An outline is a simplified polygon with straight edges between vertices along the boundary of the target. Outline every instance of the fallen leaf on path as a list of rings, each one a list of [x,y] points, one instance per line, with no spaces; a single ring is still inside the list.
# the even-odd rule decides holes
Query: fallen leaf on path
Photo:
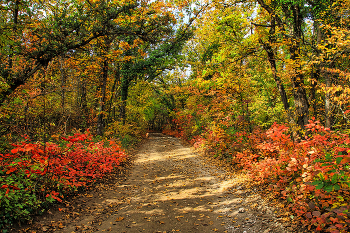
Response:
[[[118,222],[123,220],[125,218],[123,217],[119,217],[114,221],[117,221]]]

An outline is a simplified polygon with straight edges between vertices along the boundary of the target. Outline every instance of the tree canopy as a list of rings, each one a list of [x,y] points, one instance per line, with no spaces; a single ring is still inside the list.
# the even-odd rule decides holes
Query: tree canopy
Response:
[[[256,183],[269,186],[272,194],[285,200],[290,211],[308,227],[318,231],[345,232],[349,227],[349,137],[350,99],[349,66],[350,62],[349,17],[350,2],[346,0],[216,0],[200,1],[178,0],[61,0],[57,1],[19,0],[0,0],[0,131],[2,155],[0,165],[5,168],[0,171],[0,197],[8,200],[6,205],[11,221],[30,215],[24,209],[39,208],[40,203],[57,200],[59,192],[69,192],[85,184],[81,179],[100,177],[125,158],[122,149],[135,145],[145,137],[146,132],[159,131],[186,139],[196,147],[247,172]],[[15,201],[21,179],[25,179],[29,188],[23,194],[30,206],[24,207]],[[79,169],[70,167],[75,162],[74,153],[79,153],[87,172],[74,184]],[[96,158],[96,164],[106,163],[106,169],[94,170],[87,161],[93,158],[92,150],[102,151]],[[43,178],[42,189],[35,185],[39,175],[57,177],[54,185]],[[113,155],[108,164],[103,155],[107,150]],[[54,166],[61,163],[66,164],[54,173]],[[64,179],[59,178],[58,173],[64,174]],[[0,228],[7,223],[0,221]],[[47,195],[52,199],[39,198]]]

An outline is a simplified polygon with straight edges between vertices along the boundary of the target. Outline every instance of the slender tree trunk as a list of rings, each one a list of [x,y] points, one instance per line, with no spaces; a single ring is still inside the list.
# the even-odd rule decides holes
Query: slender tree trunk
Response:
[[[247,99],[246,106],[247,116],[247,120],[249,131],[251,134],[253,131],[252,125],[250,119],[251,115],[250,117],[249,105],[249,101]]]
[[[121,99],[120,110],[120,114],[119,116],[122,121],[123,125],[126,123],[126,103],[128,95],[128,90],[130,83],[130,79],[131,78],[123,76],[121,80]]]
[[[325,127],[330,128],[332,128],[333,124],[333,119],[332,108],[330,98],[329,88],[331,87],[331,78],[329,73],[326,73],[325,80],[326,78],[326,86],[325,103]]]
[[[269,61],[273,76],[274,79],[276,83],[281,99],[285,110],[288,111],[289,111],[290,106],[289,105],[288,98],[285,91],[284,86],[280,78],[277,73],[276,60],[275,55],[272,48],[270,44],[264,43],[261,40],[261,43],[263,43],[264,49],[267,53],[268,57],[268,61]]]
[[[13,14],[13,19],[14,27],[13,29],[16,34],[17,30],[18,22],[19,8],[20,0],[16,0],[15,2],[15,6]],[[13,50],[13,46],[11,44],[10,47],[10,53],[8,57],[8,70],[11,70],[13,66],[13,58],[12,60],[13,55],[12,54]]]
[[[317,87],[320,77],[320,66],[316,64],[313,68],[311,75],[311,81],[310,100],[310,107],[311,107],[310,112],[317,120],[319,112],[317,106],[316,93]],[[322,34],[319,23],[317,20],[313,22],[314,28],[314,33],[313,31],[314,37],[314,45],[316,49],[315,54],[316,52],[316,56],[319,56],[320,51],[316,48],[321,42],[322,38]]]
[[[304,129],[306,124],[308,124],[309,106],[309,105],[306,93],[304,86],[304,78],[303,74],[300,73],[300,66],[297,67],[299,68],[295,68],[295,73],[293,77],[292,78],[293,91],[294,101],[296,109],[297,119],[297,124],[303,129]],[[293,47],[291,50],[291,59],[294,60],[298,60],[296,54],[296,52]]]
[[[5,80],[9,79],[11,75],[11,71],[13,67],[13,47],[11,44],[9,47],[8,63],[7,67],[4,72],[4,73],[1,74]],[[15,3],[13,14],[13,31],[16,35],[18,24],[19,4],[21,2],[18,0],[16,0]]]
[[[102,136],[104,131],[104,116],[105,106],[106,90],[108,74],[108,62],[106,58],[103,63],[102,71],[101,90],[101,95],[99,103],[99,109],[97,127],[97,134]]]
[[[85,122],[83,124],[83,131],[85,131],[88,124],[89,114],[87,106],[87,96],[86,85],[84,77],[82,77],[81,82],[81,110],[83,114],[83,119]]]
[[[311,82],[310,99],[310,115],[312,112],[312,116],[316,118],[317,120],[318,116],[318,111],[317,106],[316,93],[317,85],[319,78],[319,69],[315,67],[316,70],[313,70],[311,74]]]
[[[275,30],[276,26],[274,17],[272,17],[270,30],[269,35],[269,39],[268,43],[264,43],[260,38],[260,42],[263,46],[263,47],[267,54],[270,65],[271,70],[282,102],[285,110],[291,123],[294,123],[293,117],[290,114],[289,109],[290,111],[290,106],[289,104],[287,95],[283,84],[279,76],[278,75],[276,61],[276,57],[275,53],[271,44],[275,43]]]
[[[301,27],[303,20],[301,14],[300,9],[298,5],[293,5],[293,18],[294,20],[293,25],[294,37],[291,42],[292,44],[289,49],[291,56],[291,60],[295,61],[296,66],[294,68],[294,74],[292,78],[293,91],[294,101],[296,109],[297,119],[297,123],[303,130],[308,123],[309,105],[304,85],[304,76],[301,72],[301,63],[299,55],[300,53],[300,44],[302,40],[302,31]]]
[[[109,101],[109,109],[108,113],[110,122],[113,117],[113,111],[115,111],[115,107],[113,105],[113,101],[117,95],[116,86],[118,85],[116,84],[120,82],[120,69],[119,64],[117,64],[114,81],[111,90],[111,97]]]
[[[61,81],[61,108],[62,116],[64,115],[65,111],[65,96],[66,86],[66,73],[64,65],[64,62],[60,57],[59,61],[60,65]]]
[[[100,86],[101,94],[99,102],[99,110],[97,118],[97,134],[103,136],[105,124],[105,118],[106,98],[106,92],[108,75],[108,71],[109,67],[108,58],[106,57],[105,56],[102,65],[102,73],[101,77]],[[107,37],[104,42],[102,54],[104,55],[108,54],[113,38],[111,37]]]

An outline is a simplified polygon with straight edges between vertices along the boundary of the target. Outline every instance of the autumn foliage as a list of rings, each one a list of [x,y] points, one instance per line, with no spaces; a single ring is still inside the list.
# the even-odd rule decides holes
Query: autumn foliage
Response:
[[[317,231],[324,230],[331,232],[344,232],[348,230],[350,225],[349,214],[350,204],[350,172],[349,168],[350,156],[348,152],[350,151],[350,139],[348,135],[334,132],[320,125],[319,122],[310,120],[307,126],[307,136],[299,142],[294,142],[288,134],[289,128],[283,125],[273,125],[266,133],[267,140],[256,143],[255,147],[257,156],[251,156],[256,159],[249,166],[245,166],[254,180],[260,183],[269,184],[270,189],[274,192],[276,196],[280,196],[289,202],[288,208],[297,216],[302,218],[302,222],[307,225],[309,230],[314,226]],[[253,151],[244,151],[246,158],[250,158]]]
[[[0,228],[5,227],[14,222],[29,220],[32,214],[43,212],[50,203],[57,201],[61,202],[64,196],[76,191],[81,187],[85,187],[101,178],[107,173],[111,172],[128,158],[125,153],[116,141],[100,142],[94,142],[91,134],[88,132],[84,134],[80,133],[64,138],[63,136],[60,144],[48,142],[45,145],[37,142],[31,142],[27,139],[20,143],[15,144],[10,153],[1,155],[0,160],[0,187],[1,211]]]
[[[310,120],[306,127],[306,137],[298,141],[292,139],[290,128],[284,124],[273,124],[270,129],[264,131],[257,129],[251,133],[239,132],[230,135],[229,128],[220,127],[214,130],[203,130],[201,134],[197,135],[186,134],[189,128],[195,128],[190,116],[184,117],[178,112],[179,117],[174,120],[177,125],[177,131],[170,133],[175,136],[181,136],[189,140],[197,148],[202,148],[205,152],[229,160],[233,165],[246,171],[255,184],[264,185],[278,198],[284,199],[288,204],[286,205],[291,214],[290,218],[299,219],[308,230],[335,232],[345,232],[349,229],[350,223],[349,216],[350,204],[350,139],[349,135],[336,132],[322,126],[318,121]],[[214,127],[209,125],[206,129]]]
[[[127,158],[120,146],[129,147],[140,142],[148,130],[164,129],[164,133],[183,138],[212,156],[222,159],[247,173],[256,183],[267,186],[275,196],[284,199],[292,213],[289,217],[300,220],[308,230],[335,232],[349,231],[350,98],[349,1],[263,1],[162,1],[57,1],[57,5],[45,1],[2,1],[0,9],[0,169],[0,227],[30,218],[31,214],[40,213],[52,202],[61,200],[64,196],[101,178],[123,162]],[[61,135],[70,134],[77,129],[83,131],[89,129],[100,138],[95,141],[89,133],[56,139]],[[116,138],[119,142],[99,140]],[[23,142],[20,135],[29,135]]]
[[[264,125],[259,116],[255,116],[254,109],[255,101],[249,101],[249,96],[233,101],[232,99],[241,93],[233,92],[229,82],[224,82],[218,78],[206,81],[198,77],[195,81],[188,81],[186,86],[179,88],[175,86],[172,91],[181,104],[181,98],[186,97],[182,108],[175,109],[172,115],[174,120],[163,132],[170,135],[180,137],[192,143],[194,147],[205,153],[226,161],[234,167],[243,171],[251,178],[251,183],[265,188],[265,192],[269,192],[278,200],[284,202],[288,218],[302,224],[308,231],[348,232],[350,224],[349,216],[350,204],[350,138],[348,134],[324,127],[321,122],[313,118],[305,125],[305,130],[296,131],[295,125],[284,123],[282,119],[279,123],[272,123],[270,127],[264,129]],[[246,104],[253,107],[243,109]]]
[[[186,60],[192,71],[189,77],[183,78],[181,82],[174,84],[171,89],[176,105],[171,115],[173,121],[164,129],[165,133],[181,137],[189,141],[197,148],[214,157],[222,159],[248,174],[254,183],[268,188],[275,198],[286,203],[288,218],[304,225],[306,231],[327,232],[349,232],[350,177],[349,98],[349,17],[346,13],[349,9],[349,2],[339,1],[328,2],[324,1],[269,1],[259,0],[238,2],[215,1],[197,22],[195,35],[187,45],[185,52],[187,56]],[[181,75],[175,76],[181,81]]]

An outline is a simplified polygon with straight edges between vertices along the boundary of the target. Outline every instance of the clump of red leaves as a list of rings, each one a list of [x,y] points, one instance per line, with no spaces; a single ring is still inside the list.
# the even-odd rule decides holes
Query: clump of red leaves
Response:
[[[298,142],[293,141],[288,133],[289,129],[287,126],[275,124],[262,136],[265,140],[258,140],[253,145],[256,153],[252,155],[250,150],[238,154],[239,159],[244,157],[252,163],[242,165],[258,183],[270,184],[270,188],[276,195],[285,199],[290,203],[289,207],[295,215],[301,218],[303,224],[310,230],[316,228],[316,231],[339,232],[348,232],[350,224],[350,194],[349,190],[350,186],[350,139],[348,135],[334,132],[320,125],[318,121],[311,121],[306,126],[308,135],[305,139]]]
[[[175,137],[181,138],[182,133],[176,130],[166,129],[165,129],[161,132],[164,134]]]
[[[125,160],[127,156],[118,144],[114,141],[102,142],[94,142],[90,133],[84,134],[78,133],[67,138],[62,138],[62,143],[60,145],[55,143],[32,143],[26,140],[21,143],[16,144],[10,153],[0,155],[0,195],[2,214],[5,218],[0,220],[0,230],[2,225],[10,224],[14,221],[25,219],[29,219],[31,214],[36,212],[38,208],[42,208],[49,203],[55,200],[60,201],[65,194],[75,191],[80,187],[93,182],[111,172]]]
[[[318,121],[310,120],[306,128],[306,137],[298,142],[290,137],[291,130],[285,125],[275,124],[265,132],[258,129],[250,133],[239,131],[229,135],[225,127],[210,127],[196,135],[192,135],[194,125],[192,118],[178,114],[175,121],[178,131],[172,134],[182,137],[187,140],[191,138],[190,142],[196,147],[200,147],[213,155],[231,159],[232,164],[245,170],[259,184],[267,184],[275,196],[287,200],[289,210],[294,213],[290,218],[298,218],[310,230],[333,232],[348,232],[350,228],[350,141],[349,135],[334,132],[320,125]]]

